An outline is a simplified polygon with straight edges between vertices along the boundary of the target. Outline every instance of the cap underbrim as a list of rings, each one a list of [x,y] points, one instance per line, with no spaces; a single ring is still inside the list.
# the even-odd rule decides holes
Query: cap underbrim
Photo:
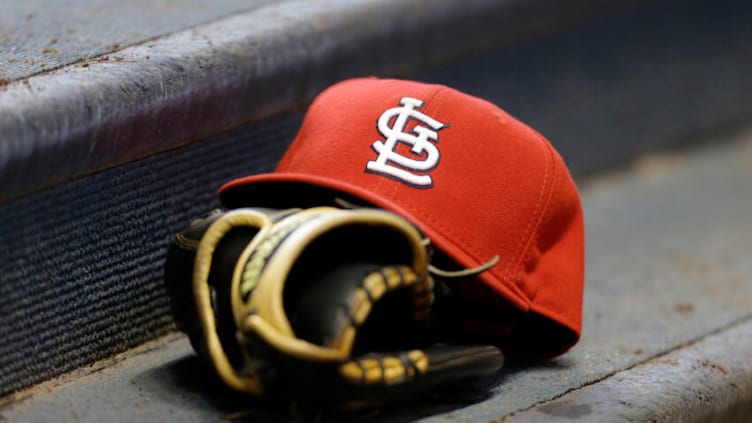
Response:
[[[296,207],[307,207],[317,205],[322,205],[322,200],[330,204],[333,197],[342,197],[355,203],[362,202],[369,206],[380,207],[400,215],[418,225],[441,249],[446,240],[429,228],[420,225],[418,220],[398,204],[359,186],[335,179],[315,175],[285,172],[253,175],[233,180],[225,184],[220,188],[218,193],[220,201],[225,205],[230,208],[253,206]]]
[[[438,250],[454,258],[458,264],[467,268],[473,268],[483,264],[476,261],[450,240],[427,225],[421,224],[421,221],[397,203],[364,188],[341,180],[315,175],[290,172],[278,172],[248,176],[228,182],[219,189],[219,198],[224,205],[231,208],[254,206],[260,206],[280,208],[289,207],[308,207],[326,204],[331,206],[333,198],[339,197],[355,204],[382,208],[397,214],[416,224]],[[522,309],[526,309],[528,305],[507,294],[513,304]]]

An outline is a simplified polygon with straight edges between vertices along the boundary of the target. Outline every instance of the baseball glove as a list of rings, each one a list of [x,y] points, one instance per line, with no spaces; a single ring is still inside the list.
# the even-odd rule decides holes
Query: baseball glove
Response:
[[[435,284],[429,271],[430,247],[418,229],[407,220],[381,209],[319,207],[285,210],[246,208],[214,212],[177,235],[170,246],[164,274],[177,326],[188,335],[196,352],[210,361],[223,381],[232,388],[269,398],[324,408],[358,409],[422,396],[455,384],[493,375],[504,361],[501,351],[494,346],[451,344],[431,320]]]

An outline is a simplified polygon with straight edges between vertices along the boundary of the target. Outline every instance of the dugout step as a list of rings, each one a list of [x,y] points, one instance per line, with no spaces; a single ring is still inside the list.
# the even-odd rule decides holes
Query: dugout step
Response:
[[[726,345],[718,354],[749,356],[745,345],[704,340],[712,334],[746,334],[749,270],[739,263],[740,251],[748,250],[749,226],[737,215],[749,210],[748,174],[739,171],[739,160],[750,161],[744,131],[719,133],[752,118],[752,25],[752,3],[703,0],[619,2],[562,1],[451,1],[393,0],[259,1],[196,1],[182,10],[173,2],[97,2],[102,9],[88,10],[86,0],[55,3],[33,0],[4,5],[0,17],[0,237],[0,413],[6,420],[91,418],[82,409],[129,421],[147,403],[144,415],[206,420],[237,409],[184,390],[187,347],[174,330],[161,280],[165,250],[170,237],[195,217],[216,206],[215,189],[232,178],[271,170],[298,128],[305,105],[322,88],[342,78],[363,75],[397,76],[447,84],[494,102],[543,133],[562,154],[583,189],[589,241],[585,333],[582,345],[552,364],[529,367],[508,365],[486,401],[404,410],[404,420],[426,414],[442,420],[460,416],[481,420],[520,411],[514,418],[538,419],[535,409],[558,395],[573,400],[550,407],[546,416],[577,414],[597,420],[592,405],[606,400],[587,395],[587,384],[655,360],[681,365],[685,359],[662,356],[688,343]],[[687,369],[714,370],[708,390],[696,389],[710,406],[732,413],[714,393],[735,399],[727,387],[743,386],[749,373],[735,361],[686,361]],[[62,16],[76,17],[81,30],[109,7],[126,8],[91,25],[88,38],[66,31],[71,40],[52,34]],[[601,174],[656,149],[696,144],[703,141],[719,146],[680,154],[649,156],[627,171]],[[10,35],[2,31],[15,14],[28,21]],[[625,387],[611,386],[610,392],[634,393]],[[47,14],[26,12],[43,4]],[[181,380],[165,385],[163,373]],[[688,392],[678,392],[682,400],[695,401]],[[171,374],[173,359],[184,364]],[[133,18],[148,10],[148,21]]]
[[[455,398],[451,401],[415,404],[385,409],[364,421],[531,421],[742,421],[752,413],[752,400],[748,388],[752,383],[752,264],[746,253],[752,249],[752,225],[748,217],[752,206],[752,168],[748,164],[752,156],[752,125],[705,138],[699,147],[648,155],[629,167],[580,180],[586,217],[587,267],[583,338],[569,353],[541,364],[508,363],[489,386],[488,395]],[[265,408],[263,403],[230,393],[194,355],[185,336],[171,334],[123,354],[20,393],[17,400],[0,410],[0,415],[7,421],[217,421],[232,419],[284,418],[278,410]]]

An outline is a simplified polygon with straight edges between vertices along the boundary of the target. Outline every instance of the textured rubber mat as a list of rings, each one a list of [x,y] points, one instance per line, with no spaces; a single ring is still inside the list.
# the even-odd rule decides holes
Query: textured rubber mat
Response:
[[[214,196],[217,187],[231,178],[272,168],[299,126],[299,116],[289,116],[271,120],[182,149],[165,153],[55,187],[0,207],[0,323],[0,396],[116,353],[170,330],[172,326],[167,298],[162,285],[162,267],[167,244],[173,235],[211,207],[219,206]]]

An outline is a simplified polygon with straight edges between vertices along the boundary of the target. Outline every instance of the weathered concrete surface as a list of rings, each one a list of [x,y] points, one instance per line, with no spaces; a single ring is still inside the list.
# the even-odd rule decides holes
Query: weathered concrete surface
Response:
[[[485,391],[438,403],[426,403],[384,410],[371,421],[489,421],[510,416],[521,420],[572,416],[597,420],[698,420],[747,411],[752,383],[752,342],[749,337],[752,324],[752,261],[747,257],[752,248],[752,127],[709,140],[693,150],[650,155],[626,169],[581,182],[586,219],[587,263],[583,339],[572,351],[556,359],[535,365],[509,363]],[[266,404],[230,394],[193,358],[185,338],[173,335],[137,353],[132,352],[92,369],[83,369],[66,380],[46,384],[28,391],[29,399],[12,402],[0,410],[0,416],[7,421],[218,421],[232,417],[250,421],[281,416]]]
[[[197,141],[247,122],[299,107],[328,85],[347,77],[402,72],[544,33],[603,14],[651,1],[610,2],[572,1],[565,6],[554,0],[525,1],[447,0],[308,0],[279,2],[154,39],[147,39],[102,58],[97,56],[76,65],[55,69],[23,80],[9,81],[26,72],[24,68],[0,81],[0,203],[73,178]],[[125,27],[135,19],[125,2],[101,4],[113,13],[111,27],[101,27],[102,22],[91,22],[94,32]],[[144,20],[146,34],[161,34],[159,17]],[[192,20],[188,11],[182,18],[167,18],[166,32]],[[135,7],[159,8],[162,3],[137,2]],[[9,15],[8,20],[27,19],[23,12]],[[140,37],[123,35],[123,46]],[[53,37],[45,35],[35,43],[50,43]],[[113,44],[93,52],[117,50]],[[74,54],[58,64],[80,57]],[[13,53],[3,53],[9,62]],[[136,25],[131,34],[143,30]],[[49,45],[41,49],[59,49]],[[248,3],[249,8],[261,3]],[[24,28],[23,23],[11,27]]]
[[[579,422],[692,421],[745,422],[752,420],[752,320],[748,320],[729,329],[707,337],[698,342],[614,375],[597,383],[583,387],[547,403],[537,406],[506,419],[506,423],[541,422]]]
[[[0,78],[13,81],[108,53],[161,36],[224,17],[230,14],[257,8],[278,1],[270,0],[139,0],[120,1],[116,0],[27,0],[23,1],[3,0],[0,4]]]

